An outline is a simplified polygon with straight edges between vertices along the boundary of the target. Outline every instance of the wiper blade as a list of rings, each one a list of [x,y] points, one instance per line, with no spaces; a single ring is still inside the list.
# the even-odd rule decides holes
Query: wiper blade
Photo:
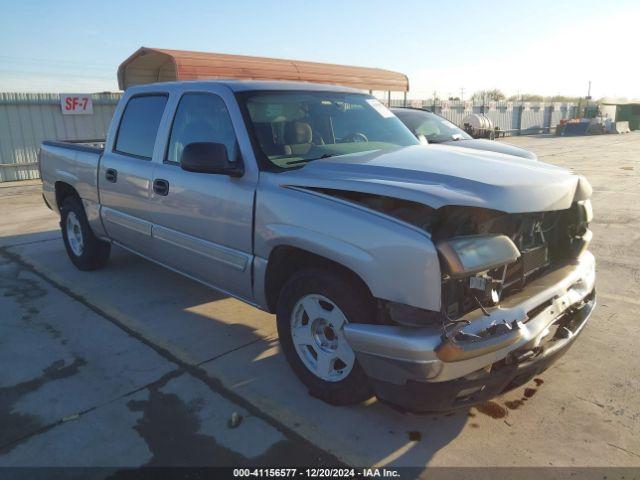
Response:
[[[287,165],[292,165],[313,161],[332,157],[337,155],[338,154],[329,153],[325,153],[319,157],[307,159],[294,160],[290,162],[287,162]]]

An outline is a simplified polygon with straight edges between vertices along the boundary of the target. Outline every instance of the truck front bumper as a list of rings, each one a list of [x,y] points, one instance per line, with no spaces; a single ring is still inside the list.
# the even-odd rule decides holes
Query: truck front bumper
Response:
[[[531,378],[545,370],[569,348],[588,320],[595,306],[595,261],[591,253],[585,252],[578,260],[555,270],[529,284],[520,292],[509,297],[485,314],[477,310],[463,317],[470,322],[462,331],[476,336],[473,341],[453,341],[444,337],[439,326],[416,328],[401,326],[350,324],[345,327],[345,333],[360,363],[371,380],[377,396],[381,399],[413,411],[443,411],[475,404],[528,382]],[[511,328],[494,328],[506,322]]]

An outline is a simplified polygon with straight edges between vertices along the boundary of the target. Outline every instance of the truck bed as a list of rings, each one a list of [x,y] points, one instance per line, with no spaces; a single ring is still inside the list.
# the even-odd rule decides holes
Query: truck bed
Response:
[[[66,148],[79,151],[87,151],[93,153],[101,153],[104,151],[105,139],[90,139],[88,140],[46,140],[41,143],[43,145]]]
[[[39,165],[43,186],[43,194],[48,205],[57,211],[56,192],[56,185],[66,184],[76,190],[83,202],[91,202],[97,205],[99,200],[97,178],[99,163],[104,150],[105,140],[99,139],[60,141],[47,140],[42,142],[39,157]]]

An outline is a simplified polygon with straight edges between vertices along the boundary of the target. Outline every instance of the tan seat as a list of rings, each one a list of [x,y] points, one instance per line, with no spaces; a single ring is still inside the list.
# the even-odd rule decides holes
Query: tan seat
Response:
[[[284,126],[284,134],[285,154],[290,155],[303,155],[308,153],[313,146],[313,134],[311,126],[307,122],[294,121],[292,122],[286,122]]]

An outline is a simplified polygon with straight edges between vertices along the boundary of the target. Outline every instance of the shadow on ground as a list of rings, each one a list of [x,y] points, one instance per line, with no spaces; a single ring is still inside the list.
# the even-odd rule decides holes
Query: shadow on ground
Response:
[[[47,302],[33,277],[40,276],[67,295],[68,302],[78,302],[102,316],[102,321],[113,323],[166,358],[176,362],[180,369],[200,372],[201,378],[252,414],[262,414],[275,425],[296,433],[347,464],[358,466],[381,464],[427,465],[434,454],[457,436],[473,413],[462,411],[447,415],[412,415],[399,412],[374,400],[355,407],[334,407],[312,398],[291,371],[279,350],[273,317],[115,247],[109,264],[98,272],[79,272],[68,261],[60,238],[55,238],[55,231],[6,237],[0,252],[7,262],[17,263],[20,268],[1,271],[0,286],[4,300],[17,302],[21,317],[4,320],[29,328],[29,324],[39,323],[41,329],[57,332],[55,340],[65,349],[64,360],[55,360],[53,364],[34,366],[16,365],[32,372],[29,378],[14,384],[7,378],[2,379],[2,400],[0,414],[5,429],[0,447],[5,454],[35,431],[44,428],[52,419],[44,420],[36,415],[13,411],[24,395],[32,393],[46,382],[59,379],[88,367],[58,327],[38,319],[42,304]],[[198,417],[193,413],[204,406],[200,404],[185,404],[177,395],[163,393],[160,385],[149,386],[147,398],[129,401],[126,407],[140,415],[133,428],[146,443],[153,456],[148,465],[205,464],[206,452],[216,450],[216,438],[199,432]],[[272,450],[252,459],[258,464],[273,464],[268,458],[286,459],[275,445]],[[238,463],[233,455],[224,455],[231,465]],[[64,306],[56,306],[59,315],[65,315]],[[99,342],[100,338],[87,338],[86,342]]]

